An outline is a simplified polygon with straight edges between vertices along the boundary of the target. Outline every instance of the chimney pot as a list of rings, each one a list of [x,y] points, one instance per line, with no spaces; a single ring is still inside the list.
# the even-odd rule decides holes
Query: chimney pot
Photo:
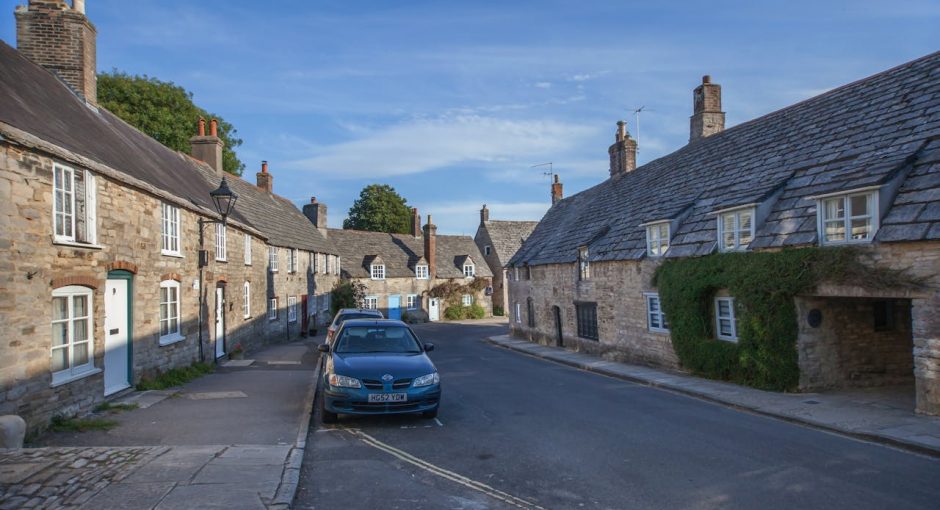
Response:
[[[85,14],[85,0],[73,0],[73,10],[81,14]]]
[[[268,172],[268,165],[267,161],[262,161],[261,172],[256,173],[256,186],[261,189],[269,193],[273,193],[273,175]]]
[[[618,178],[636,169],[636,151],[637,145],[636,141],[632,139],[627,131],[625,122],[621,120],[617,124],[617,133],[615,143],[609,147],[608,151],[610,160],[610,174],[611,178]]]
[[[551,192],[552,206],[563,199],[563,185],[559,181],[559,176],[556,174],[554,177],[554,182],[551,187]]]
[[[217,119],[212,119],[210,123],[210,136],[217,137],[218,135],[218,123]]]
[[[693,114],[690,118],[690,142],[716,134],[724,130],[725,117],[721,103],[721,85],[712,83],[710,75],[705,75],[702,79],[702,83],[693,90]]]
[[[210,136],[206,136],[206,123],[205,118],[200,117],[198,121],[197,136],[190,138],[191,148],[191,154],[194,158],[207,164],[215,170],[218,175],[223,175],[222,156],[222,151],[223,143],[214,133]]]
[[[702,83],[705,84],[709,84],[711,83],[711,79],[710,75],[704,75],[702,78]]]
[[[316,204],[317,202],[317,200],[315,196],[312,196],[310,200],[311,205],[312,204]]]
[[[262,173],[267,173],[268,171],[268,162],[265,160],[264,159],[261,163],[261,169]]]

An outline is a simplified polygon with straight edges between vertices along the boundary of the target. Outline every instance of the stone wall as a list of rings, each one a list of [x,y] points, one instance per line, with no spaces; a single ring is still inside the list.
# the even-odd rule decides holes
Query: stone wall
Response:
[[[450,279],[387,278],[382,280],[374,280],[366,278],[357,278],[352,280],[362,284],[366,287],[365,295],[378,297],[377,308],[388,318],[388,295],[401,295],[401,302],[402,312],[408,312],[410,316],[415,316],[420,320],[427,320],[428,316],[429,300],[428,292],[437,285]],[[491,296],[487,296],[483,291],[474,293],[474,302],[481,305],[489,316],[492,312],[492,303]],[[407,297],[411,293],[419,296],[417,310],[407,310]],[[440,310],[440,317],[443,321],[443,316],[446,303],[441,303]],[[460,279],[456,281],[461,284],[469,282],[469,280]]]
[[[561,311],[563,343],[569,348],[602,356],[606,359],[673,368],[679,367],[668,333],[650,331],[647,324],[645,292],[655,292],[650,281],[658,261],[636,262],[592,262],[590,266],[591,278],[579,282],[575,264],[558,264],[531,266],[531,279],[513,280],[509,281],[509,306],[507,310],[513,334],[547,345],[556,345],[556,327],[552,308],[557,305]],[[575,302],[593,302],[597,303],[598,341],[578,337]],[[533,300],[535,327],[529,328],[527,302],[530,296]],[[518,303],[521,317],[516,315]]]
[[[68,415],[87,410],[103,400],[104,292],[109,270],[132,272],[132,383],[174,367],[185,366],[199,359],[198,214],[180,203],[181,256],[161,255],[161,199],[97,174],[97,246],[77,246],[52,242],[52,157],[6,143],[0,143],[0,247],[5,255],[0,263],[0,364],[0,414],[21,414],[34,432],[56,414]],[[267,268],[267,244],[253,233],[251,265],[244,261],[244,229],[231,223],[227,229],[227,262],[214,261],[215,227],[205,227],[205,245],[210,255],[202,286],[205,296],[203,335],[204,358],[215,359],[215,286],[225,285],[225,312],[226,353],[238,342],[248,351],[269,343],[299,337],[301,296],[328,293],[337,275],[313,275],[308,269],[306,252],[302,252],[297,274],[270,273]],[[93,351],[95,371],[83,378],[52,387],[51,360],[52,288],[68,284],[93,287]],[[180,281],[181,340],[166,345],[159,344],[159,304],[160,282],[169,279]],[[298,296],[298,321],[287,327],[286,296]],[[280,298],[278,321],[267,320],[267,297],[272,292]],[[243,316],[244,281],[251,283],[250,317]],[[286,250],[282,250],[281,267],[286,268]],[[79,170],[77,165],[61,162]]]
[[[856,298],[801,297],[796,299],[799,322],[798,348],[800,371],[800,390],[813,391],[836,388],[864,387],[914,383],[911,320],[911,301],[903,299],[883,300]],[[875,307],[880,303],[889,303],[890,321],[882,328],[875,328]],[[817,310],[822,320],[814,328],[807,319],[811,310]]]

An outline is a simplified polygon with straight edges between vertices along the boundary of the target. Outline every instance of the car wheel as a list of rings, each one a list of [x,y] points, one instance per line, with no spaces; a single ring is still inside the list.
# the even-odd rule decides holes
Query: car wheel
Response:
[[[437,417],[438,413],[439,407],[435,407],[434,409],[427,411],[422,412],[422,417],[425,419],[433,419]]]
[[[321,403],[320,407],[321,415],[321,419],[324,424],[332,424],[338,422],[338,414],[333,412],[328,411],[325,406],[325,397],[321,397]]]

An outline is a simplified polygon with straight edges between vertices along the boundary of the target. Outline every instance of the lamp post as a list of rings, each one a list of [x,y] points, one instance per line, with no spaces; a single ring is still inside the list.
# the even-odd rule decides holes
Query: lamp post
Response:
[[[198,340],[200,363],[205,361],[203,345],[203,310],[205,301],[203,283],[204,268],[208,263],[208,254],[204,246],[204,226],[212,224],[220,224],[225,226],[229,215],[233,209],[238,197],[236,193],[229,188],[226,177],[223,177],[219,187],[209,193],[217,212],[221,217],[221,221],[204,219],[201,215],[198,220],[199,236],[199,254],[198,258],[199,280]]]

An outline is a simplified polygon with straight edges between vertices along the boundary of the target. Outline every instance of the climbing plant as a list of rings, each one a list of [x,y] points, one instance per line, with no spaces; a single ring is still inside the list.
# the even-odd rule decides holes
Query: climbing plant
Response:
[[[909,276],[906,272],[872,265],[864,261],[865,253],[852,247],[790,249],[773,252],[713,254],[705,257],[667,260],[656,271],[654,279],[669,325],[673,345],[682,365],[697,374],[765,389],[782,391],[796,389],[799,377],[796,345],[798,325],[794,296],[811,290],[823,282],[854,285],[870,288],[918,287],[922,282]],[[715,340],[712,303],[715,292],[725,288],[735,299],[738,343]]]
[[[475,302],[468,306],[464,306],[461,301],[462,296],[466,294],[474,295],[483,290],[489,285],[489,280],[484,278],[476,278],[467,283],[460,283],[454,280],[448,280],[433,287],[427,292],[430,297],[441,299],[444,303],[444,317],[449,320],[470,319],[484,318],[486,311],[482,306]]]

